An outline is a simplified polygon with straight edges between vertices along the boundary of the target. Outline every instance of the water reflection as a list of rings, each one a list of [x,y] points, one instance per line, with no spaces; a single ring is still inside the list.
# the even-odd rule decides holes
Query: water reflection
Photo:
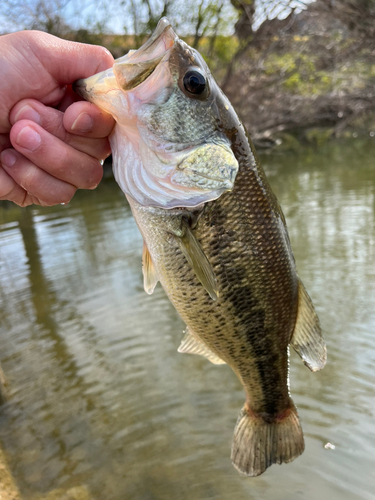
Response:
[[[141,270],[141,239],[123,197],[113,182],[107,180],[94,192],[81,192],[68,206],[45,209],[3,208],[0,213],[0,286],[1,351],[0,360],[9,381],[9,398],[0,415],[0,439],[8,454],[12,469],[25,499],[55,488],[86,484],[96,500],[153,499],[313,499],[319,496],[335,499],[372,499],[374,490],[375,442],[375,368],[375,185],[374,146],[370,144],[348,145],[336,144],[323,150],[264,157],[264,164],[285,212],[299,272],[314,300],[325,331],[330,357],[325,371],[313,375],[293,355],[291,376],[293,397],[298,406],[306,438],[305,455],[287,466],[274,466],[258,479],[241,478],[230,465],[229,452],[234,425],[244,397],[236,378],[226,366],[216,367],[198,357],[177,354],[176,350],[182,336],[183,324],[159,287],[151,297],[143,293]],[[336,445],[336,450],[324,450],[327,441]]]

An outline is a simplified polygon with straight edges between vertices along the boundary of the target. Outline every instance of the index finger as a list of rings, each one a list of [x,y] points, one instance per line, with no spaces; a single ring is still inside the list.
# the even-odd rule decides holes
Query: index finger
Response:
[[[15,105],[10,114],[10,123],[13,125],[18,121],[26,119],[31,120],[37,123],[47,131],[64,141],[76,147],[79,145],[76,142],[72,144],[72,137],[68,133],[78,136],[87,138],[96,139],[106,138],[113,129],[115,122],[112,116],[101,110],[95,105],[86,101],[75,102],[68,107],[64,113],[56,109],[45,106],[41,103],[33,99],[24,99]],[[1,134],[0,136],[0,148],[1,146]],[[8,147],[10,144],[8,136]]]
[[[77,135],[94,138],[103,138],[108,136],[111,132],[115,124],[115,121],[111,115],[103,111],[94,104],[84,101],[80,101],[72,104],[67,108],[64,114],[63,121],[64,128],[69,132]]]

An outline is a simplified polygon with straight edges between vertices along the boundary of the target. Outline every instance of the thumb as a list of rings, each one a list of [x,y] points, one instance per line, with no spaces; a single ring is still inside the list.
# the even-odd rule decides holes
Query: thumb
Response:
[[[114,61],[113,57],[106,48],[99,46],[63,40],[52,35],[40,32],[29,32],[33,34],[37,33],[37,46],[40,57],[44,67],[56,81],[60,85],[70,84],[78,79],[87,77],[104,70],[112,66]]]
[[[4,75],[0,98],[0,133],[7,133],[10,129],[9,114],[13,106],[19,101],[26,98],[36,99],[46,105],[53,106],[57,105],[65,95],[66,87],[78,79],[87,77],[104,70],[113,65],[113,58],[107,49],[103,47],[67,41],[46,33],[35,31],[24,31],[5,35],[0,37],[0,74]]]
[[[44,67],[56,81],[60,85],[71,84],[77,79],[87,77],[104,70],[113,65],[114,58],[106,48],[100,46],[68,41],[43,32],[29,31],[28,35],[34,38],[35,46],[34,53],[42,63]]]

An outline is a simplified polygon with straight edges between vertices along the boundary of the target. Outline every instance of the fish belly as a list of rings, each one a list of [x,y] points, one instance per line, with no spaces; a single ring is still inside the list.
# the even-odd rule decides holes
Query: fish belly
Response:
[[[294,264],[289,261],[282,234],[278,243],[274,234],[278,228],[277,216],[271,217],[267,227],[260,228],[245,219],[237,198],[229,194],[214,202],[209,203],[198,216],[193,230],[214,271],[218,286],[218,300],[213,300],[202,286],[181,250],[174,235],[183,218],[191,216],[191,212],[175,212],[159,209],[148,209],[132,203],[133,213],[143,235],[161,283],[171,301],[191,331],[235,371],[245,388],[248,405],[257,413],[277,414],[289,407],[288,381],[288,344],[294,327],[296,312],[297,281],[293,276]],[[265,246],[263,233],[272,233]]]
[[[234,190],[194,212],[183,210],[166,210],[143,207],[131,202],[133,213],[147,246],[159,279],[166,293],[190,331],[233,369],[245,389],[246,401],[238,419],[232,446],[232,462],[238,470],[250,476],[260,475],[271,464],[291,461],[303,452],[304,441],[296,409],[289,395],[288,378],[288,347],[296,322],[298,302],[298,280],[282,214],[270,198],[264,197],[253,206],[250,195],[244,196],[241,190]],[[176,237],[183,220],[190,220],[193,233],[213,269],[217,282],[218,300],[213,300],[202,285],[181,249]]]

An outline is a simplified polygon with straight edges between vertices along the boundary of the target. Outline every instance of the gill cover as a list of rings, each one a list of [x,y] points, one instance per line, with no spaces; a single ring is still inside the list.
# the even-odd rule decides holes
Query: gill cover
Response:
[[[74,88],[80,95],[114,116],[117,123],[110,137],[115,178],[126,195],[142,205],[169,209],[177,207],[194,207],[218,198],[221,194],[232,189],[238,169],[238,163],[231,149],[230,143],[213,116],[216,84],[201,56],[176,36],[167,19],[163,17],[149,40],[139,49],[116,60],[112,68],[86,79],[77,81]]]

